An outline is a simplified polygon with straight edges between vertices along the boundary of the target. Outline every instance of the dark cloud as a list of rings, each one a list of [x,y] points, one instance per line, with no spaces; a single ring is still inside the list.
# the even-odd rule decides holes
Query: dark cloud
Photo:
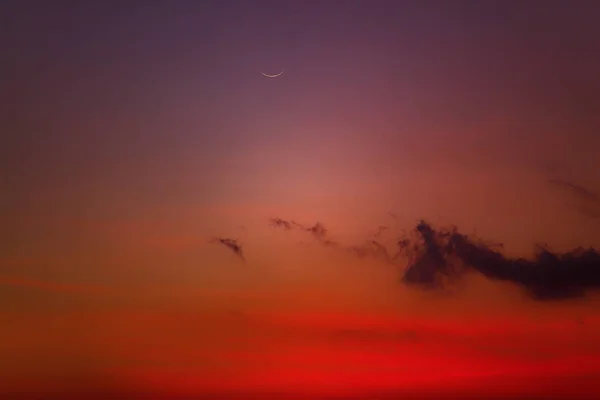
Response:
[[[327,230],[320,222],[316,222],[315,225],[304,229],[314,235],[317,239],[323,240],[324,238],[327,234]]]
[[[322,223],[316,222],[312,227],[307,227],[292,220],[286,220],[276,217],[269,219],[269,225],[276,228],[281,228],[285,230],[290,230],[294,229],[310,233],[322,246],[344,251],[360,258],[370,257],[376,259],[383,260],[387,262],[392,262],[392,258],[384,245],[377,241],[373,240],[368,240],[361,245],[344,245],[327,237],[328,231]]]
[[[287,231],[295,229],[296,230],[304,231],[312,234],[314,237],[323,242],[323,244],[331,244],[332,242],[324,238],[327,236],[327,230],[321,222],[317,222],[312,226],[308,227],[302,224],[298,223],[293,220],[285,220],[277,217],[269,218],[269,225],[276,228],[281,228]]]
[[[209,240],[209,243],[213,243],[220,244],[226,247],[232,251],[243,261],[246,261],[243,255],[242,246],[234,239],[228,238],[214,237]]]
[[[401,277],[406,284],[431,288],[442,287],[448,280],[444,278],[456,279],[471,271],[477,272],[489,279],[510,282],[523,287],[534,299],[541,300],[562,299],[584,295],[587,290],[600,290],[600,254],[593,248],[585,249],[581,248],[563,253],[553,252],[543,246],[538,246],[534,259],[510,258],[493,249],[494,246],[462,234],[455,228],[448,230],[436,230],[423,220],[413,230],[421,239],[415,247],[416,254]]]
[[[277,217],[275,217],[269,219],[269,225],[276,228],[281,228],[285,230],[291,230],[293,227],[290,221],[287,221]]]
[[[368,257],[396,265],[401,257],[408,260],[401,277],[404,284],[425,289],[445,289],[460,280],[466,273],[473,272],[478,273],[489,279],[509,282],[520,286],[535,300],[554,300],[582,296],[587,291],[600,289],[600,254],[593,248],[586,249],[580,248],[564,253],[553,252],[544,246],[538,245],[535,255],[532,259],[506,257],[502,252],[504,244],[485,241],[473,235],[468,236],[459,232],[456,227],[435,229],[427,222],[421,220],[412,231],[403,234],[396,240],[397,252],[392,256],[385,245],[375,240],[368,240],[361,245],[344,245],[324,238],[327,231],[319,222],[311,228],[297,228],[311,233],[325,246],[341,249],[359,258]],[[292,224],[284,220],[277,218],[271,220],[272,225],[291,229]]]

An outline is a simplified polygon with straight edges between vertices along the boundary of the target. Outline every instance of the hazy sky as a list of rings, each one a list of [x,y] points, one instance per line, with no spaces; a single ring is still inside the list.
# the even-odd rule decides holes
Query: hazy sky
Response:
[[[338,391],[351,378],[327,379],[314,366],[337,372],[344,357],[373,358],[372,365],[388,365],[380,380],[363,371],[368,388],[411,387],[421,382],[417,372],[399,383],[395,368],[408,359],[455,368],[462,356],[467,377],[483,361],[495,359],[476,345],[510,343],[495,333],[505,330],[518,349],[513,359],[489,363],[499,371],[543,371],[529,345],[539,328],[524,322],[537,316],[552,327],[540,350],[557,349],[556,364],[586,370],[600,349],[576,320],[589,317],[587,330],[599,329],[590,297],[567,303],[535,304],[514,288],[473,277],[461,293],[450,298],[408,293],[398,282],[398,270],[338,255],[310,244],[302,234],[275,232],[266,225],[269,217],[291,218],[309,225],[320,220],[340,242],[358,243],[381,223],[410,230],[421,217],[504,243],[509,254],[530,256],[534,244],[543,241],[559,251],[579,246],[600,246],[600,206],[547,180],[560,179],[593,192],[600,188],[600,97],[600,1],[178,1],[7,1],[2,4],[2,140],[0,144],[0,326],[0,370],[0,391],[5,382],[43,381],[54,370],[67,383],[84,373],[92,385],[154,388],[173,380],[174,390],[195,390],[238,378],[240,389],[273,385],[287,388],[301,381]],[[363,355],[353,355],[355,345],[327,336],[348,324],[331,316],[353,317],[358,330],[368,329],[370,319],[385,321],[373,329],[383,335],[414,328],[423,343],[435,343],[443,350],[428,362],[426,345],[414,346],[409,339],[351,338],[367,347]],[[211,235],[235,238],[243,243],[246,263],[207,241]],[[310,328],[317,320],[338,320],[333,326]],[[566,351],[577,339],[592,349]],[[376,358],[380,349],[395,347],[386,357]],[[260,75],[285,71],[275,80]],[[465,335],[475,335],[473,346],[466,344]]]

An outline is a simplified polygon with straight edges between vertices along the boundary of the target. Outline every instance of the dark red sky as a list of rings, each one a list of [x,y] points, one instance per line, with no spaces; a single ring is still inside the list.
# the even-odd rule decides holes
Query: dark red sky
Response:
[[[423,376],[442,382],[451,371],[461,371],[466,386],[496,376],[511,380],[516,369],[527,375],[600,374],[592,366],[600,353],[593,331],[599,328],[594,297],[540,305],[524,298],[517,289],[473,277],[462,294],[450,298],[409,293],[398,282],[397,270],[298,245],[301,236],[268,230],[267,217],[294,218],[308,224],[321,220],[339,241],[354,242],[397,213],[396,228],[410,229],[420,217],[504,242],[508,253],[527,256],[537,241],[561,250],[579,246],[600,246],[599,220],[588,218],[594,205],[547,181],[560,178],[595,191],[600,185],[598,158],[600,151],[600,3],[593,1],[182,1],[171,2],[9,1],[2,3],[2,141],[0,147],[0,326],[0,385],[4,387],[44,386],[50,370],[62,377],[52,384],[65,390],[84,374],[92,385],[182,391],[222,390],[234,378],[238,390],[308,386],[318,391],[345,391],[361,378],[366,390],[395,390],[431,386]],[[246,265],[205,240],[212,235],[235,237],[244,242]],[[362,332],[375,320],[377,334],[330,339],[332,332],[347,329],[349,319]],[[420,338],[419,346],[400,334],[409,330]],[[410,374],[400,371],[407,362],[415,365]],[[260,75],[284,70],[275,80]],[[538,341],[540,326],[548,327],[543,339]],[[350,372],[347,364],[364,366]],[[324,327],[315,321],[335,321]]]

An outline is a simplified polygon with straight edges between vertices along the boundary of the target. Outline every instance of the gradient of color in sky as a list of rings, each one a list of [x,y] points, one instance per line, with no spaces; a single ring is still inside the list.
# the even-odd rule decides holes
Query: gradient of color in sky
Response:
[[[544,304],[524,298],[518,288],[472,276],[461,292],[451,296],[411,292],[398,283],[398,270],[366,260],[357,260],[304,243],[305,235],[275,232],[266,225],[269,217],[293,218],[304,223],[323,222],[340,242],[357,242],[382,223],[409,230],[420,217],[503,242],[509,254],[529,256],[536,241],[561,249],[600,245],[599,221],[581,213],[581,199],[548,183],[548,179],[570,180],[593,190],[599,186],[600,110],[600,3],[592,1],[278,1],[181,2],[6,1],[2,4],[3,28],[2,103],[0,275],[0,393],[36,391],[194,394],[302,390],[308,395],[384,392],[532,393],[587,394],[600,375],[600,318],[596,296]],[[206,240],[213,234],[238,238],[244,245],[246,264]],[[270,80],[260,74],[283,71],[283,76]]]

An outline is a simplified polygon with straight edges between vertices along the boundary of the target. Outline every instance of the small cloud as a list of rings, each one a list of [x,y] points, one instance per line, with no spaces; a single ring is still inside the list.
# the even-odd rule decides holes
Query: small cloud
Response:
[[[242,246],[235,239],[218,237],[214,237],[209,240],[209,243],[215,243],[220,244],[226,247],[232,251],[239,257],[240,257],[242,261],[245,261],[243,254]]]
[[[579,212],[589,218],[596,219],[600,219],[600,196],[590,189],[578,184],[569,181],[556,179],[549,179],[548,183],[552,185],[569,191],[569,193],[577,199],[580,203],[577,208]]]
[[[291,222],[282,219],[277,217],[275,217],[269,219],[269,225],[276,228],[281,228],[287,231],[291,230],[292,226]]]
[[[326,235],[327,233],[327,229],[319,222],[317,222],[311,227],[305,229],[319,239],[323,239]]]

